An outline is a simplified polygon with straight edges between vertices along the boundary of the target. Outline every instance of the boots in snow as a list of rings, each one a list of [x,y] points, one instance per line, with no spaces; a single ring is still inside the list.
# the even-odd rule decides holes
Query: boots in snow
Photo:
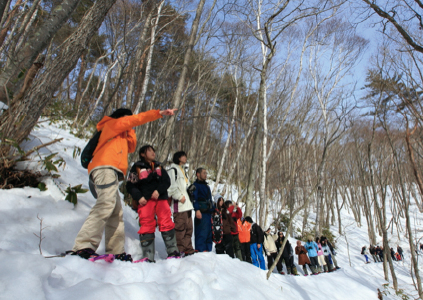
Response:
[[[172,230],[165,232],[163,232],[161,233],[165,244],[168,255],[168,258],[180,258],[181,256],[178,250],[177,245],[175,231],[173,228]]]
[[[154,242],[155,238],[155,234],[153,233],[151,234],[146,234],[140,235],[140,239],[143,256],[144,257],[140,260],[144,260],[146,257],[150,262],[154,262],[155,248],[155,244]]]

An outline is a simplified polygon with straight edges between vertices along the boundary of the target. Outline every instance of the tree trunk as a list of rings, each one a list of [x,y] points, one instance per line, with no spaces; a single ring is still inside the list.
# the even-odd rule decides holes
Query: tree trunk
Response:
[[[9,111],[14,113],[6,113],[1,121],[2,129],[6,136],[15,138],[18,143],[22,141],[30,132],[35,125],[43,110],[50,102],[54,93],[62,83],[66,77],[75,66],[79,58],[85,50],[90,40],[101,25],[107,13],[117,0],[105,0],[103,1],[96,1],[95,3],[83,18],[76,30],[63,44],[60,51],[55,58],[48,63],[45,70],[41,76],[36,79],[22,102],[17,105],[13,103]]]

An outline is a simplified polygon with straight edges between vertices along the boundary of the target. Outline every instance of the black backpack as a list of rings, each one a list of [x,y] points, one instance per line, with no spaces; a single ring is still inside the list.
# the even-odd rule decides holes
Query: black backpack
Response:
[[[94,135],[89,141],[83,150],[81,154],[81,164],[83,168],[87,169],[89,164],[91,161],[93,157],[93,154],[98,144],[99,139],[101,134],[101,131],[99,131],[94,134]]]

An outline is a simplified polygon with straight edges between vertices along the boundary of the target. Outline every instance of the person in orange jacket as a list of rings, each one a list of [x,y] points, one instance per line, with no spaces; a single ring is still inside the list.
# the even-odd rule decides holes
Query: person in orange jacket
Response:
[[[241,247],[242,257],[243,255],[243,261],[247,262],[252,263],[251,255],[250,250],[250,239],[251,225],[248,221],[247,223],[244,218],[242,218],[237,220],[237,225],[239,233],[239,239]]]
[[[71,253],[87,259],[92,256],[97,256],[96,251],[100,243],[102,236],[104,230],[105,233],[106,254],[115,254],[117,259],[126,260],[132,260],[130,256],[125,253],[124,248],[125,235],[124,230],[123,213],[118,189],[119,185],[119,181],[123,180],[128,168],[127,154],[135,151],[137,142],[134,127],[162,118],[162,116],[173,116],[176,109],[161,110],[152,110],[133,115],[131,110],[124,108],[119,108],[109,116],[105,116],[97,125],[97,130],[102,131],[91,161],[88,166],[89,179],[93,182],[97,198],[96,204],[92,208],[87,218],[77,236]]]

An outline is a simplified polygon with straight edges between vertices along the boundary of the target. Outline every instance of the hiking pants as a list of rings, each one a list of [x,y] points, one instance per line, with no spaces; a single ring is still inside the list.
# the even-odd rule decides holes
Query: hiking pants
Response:
[[[262,270],[266,270],[265,261],[263,255],[263,248],[262,244],[260,244],[260,248],[257,247],[258,244],[256,243],[252,243],[254,244],[250,244],[250,249],[252,261],[253,265],[254,265],[261,268]]]
[[[193,223],[191,216],[192,211],[186,211],[184,212],[178,212],[173,214],[177,244],[179,252],[183,252],[186,254],[191,254],[195,252],[192,245]]]
[[[155,232],[156,226],[158,224],[160,232],[166,232],[172,230],[175,226],[171,218],[171,212],[170,207],[167,200],[163,200],[159,199],[158,200],[152,199],[148,199],[146,205],[142,206],[140,205],[138,208],[139,221],[141,226],[137,234],[150,234]],[[157,224],[155,217],[157,214]]]
[[[311,257],[310,255],[309,257],[311,264],[311,269],[312,273],[317,273],[318,271],[318,267],[319,265],[317,256]]]
[[[202,252],[206,251],[211,252],[212,250],[212,231],[211,214],[209,213],[202,213],[202,217],[201,219],[195,218],[194,221],[195,246],[195,250],[199,251],[197,252]]]
[[[120,254],[124,252],[124,244],[125,240],[123,214],[120,196],[119,198],[118,185],[119,185],[117,172],[109,168],[97,169],[91,172],[92,177],[97,195],[97,199],[96,203],[92,208],[77,236],[73,247],[73,251],[77,251],[82,249],[89,248],[96,251],[99,246],[104,230],[105,232],[105,239],[106,253],[111,254]]]
[[[250,249],[250,243],[248,242],[246,243],[240,243],[242,256],[244,261],[251,263],[252,263]]]
[[[217,254],[228,254],[230,257],[234,258],[233,245],[233,238],[231,234],[224,234],[222,239],[221,243],[215,245],[216,253]]]

